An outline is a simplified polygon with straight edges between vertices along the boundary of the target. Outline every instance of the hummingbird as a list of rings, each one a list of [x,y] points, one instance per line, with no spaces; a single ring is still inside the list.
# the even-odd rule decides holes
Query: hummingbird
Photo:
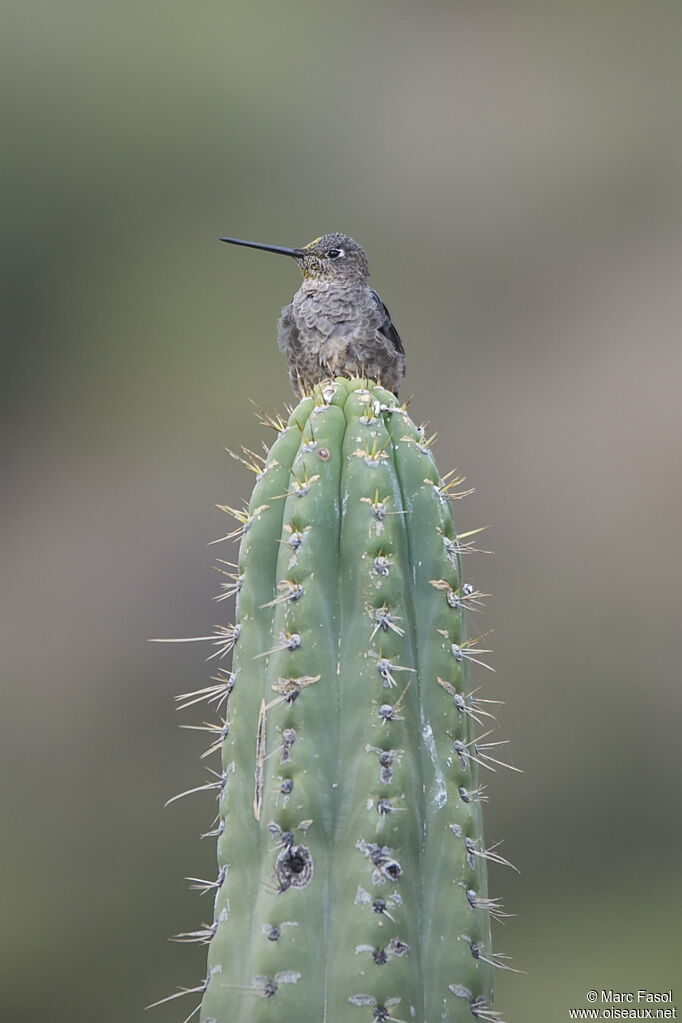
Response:
[[[399,385],[405,372],[405,356],[402,342],[387,308],[378,294],[368,283],[369,273],[367,256],[363,248],[349,236],[339,233],[328,233],[299,248],[288,248],[231,238],[220,238],[224,242],[286,255],[296,259],[304,280],[289,304],[283,308],[277,326],[277,344],[287,357],[290,382],[294,393],[299,396],[321,381],[338,376],[359,376],[371,378],[397,395]]]

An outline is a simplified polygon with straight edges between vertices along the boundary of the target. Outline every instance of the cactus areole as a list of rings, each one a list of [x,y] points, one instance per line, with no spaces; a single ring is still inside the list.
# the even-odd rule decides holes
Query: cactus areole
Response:
[[[214,921],[195,934],[209,946],[207,978],[200,986],[199,1023],[369,1023],[383,1021],[466,1023],[500,1019],[492,1007],[492,966],[507,968],[491,950],[490,918],[503,915],[498,900],[487,898],[486,860],[505,862],[483,843],[478,766],[492,766],[480,733],[491,715],[469,683],[469,667],[481,652],[466,630],[467,610],[481,597],[462,574],[461,556],[473,547],[455,532],[449,498],[458,496],[440,475],[424,435],[391,393],[367,380],[340,378],[316,387],[292,412],[260,467],[247,512],[240,514],[236,622],[215,636],[221,654],[234,645],[232,670],[220,667],[211,686],[195,695],[219,708],[213,747],[222,754],[222,769],[215,774],[218,877],[204,885],[214,896]]]

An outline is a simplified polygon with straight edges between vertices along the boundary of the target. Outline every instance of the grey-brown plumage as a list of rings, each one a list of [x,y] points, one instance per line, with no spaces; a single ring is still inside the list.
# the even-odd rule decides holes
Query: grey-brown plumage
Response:
[[[339,233],[330,233],[317,239],[300,249],[290,249],[231,238],[220,239],[230,243],[272,251],[291,256],[298,261],[304,280],[292,300],[282,311],[277,328],[277,344],[287,357],[291,384],[296,396],[323,380],[337,376],[365,376],[375,380],[396,394],[405,371],[405,357],[401,339],[381,298],[368,284],[369,272],[366,253],[352,238]]]

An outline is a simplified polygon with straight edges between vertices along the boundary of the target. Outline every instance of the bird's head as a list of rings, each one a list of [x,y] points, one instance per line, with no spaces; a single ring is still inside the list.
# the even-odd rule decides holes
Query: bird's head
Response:
[[[341,280],[353,280],[366,281],[369,276],[368,263],[365,251],[351,237],[338,233],[328,233],[316,239],[298,251],[297,259],[304,279]]]
[[[305,280],[338,281],[354,281],[365,282],[369,276],[368,263],[365,251],[350,237],[340,233],[330,233],[317,238],[302,248],[292,249],[241,240],[233,238],[220,239],[229,243],[266,250],[290,256],[296,259]]]

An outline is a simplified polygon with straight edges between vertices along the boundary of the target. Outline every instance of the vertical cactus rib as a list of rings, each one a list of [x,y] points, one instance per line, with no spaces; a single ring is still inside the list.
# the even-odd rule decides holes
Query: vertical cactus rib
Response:
[[[456,540],[453,519],[437,468],[419,430],[405,417],[393,417],[389,423],[396,450],[396,466],[407,511],[406,516],[415,599],[419,609],[416,619],[418,633],[417,650],[420,684],[423,769],[427,780],[425,788],[425,836],[423,870],[430,883],[424,890],[424,944],[423,949],[426,1001],[425,1019],[458,1019],[458,1010],[452,987],[471,992],[470,1003],[491,1001],[491,967],[474,954],[476,949],[490,948],[490,914],[481,908],[487,898],[486,865],[467,851],[466,840],[482,837],[480,802],[468,795],[478,789],[477,766],[470,754],[476,715],[472,702],[467,659],[456,655],[466,642],[466,625],[463,599],[466,595],[460,556],[452,550]]]
[[[398,999],[403,1013],[422,1013],[419,940],[421,891],[420,850],[422,825],[417,692],[404,509],[394,467],[391,438],[373,392],[362,388],[349,396],[344,408],[347,423],[342,456],[343,461],[340,572],[342,627],[339,660],[341,798],[336,832],[332,930],[333,968],[329,972],[329,1001],[338,1020],[360,1020],[358,995],[372,997],[378,1007]]]
[[[241,627],[239,640],[235,648],[225,713],[228,731],[222,754],[222,774],[226,781],[220,796],[217,821],[218,859],[220,884],[215,893],[214,919],[215,931],[209,947],[207,986],[203,1001],[206,1016],[220,1018],[221,1005],[239,1003],[245,982],[252,929],[252,908],[258,893],[259,878],[253,869],[254,857],[264,858],[265,839],[253,816],[255,756],[245,756],[248,746],[254,752],[260,704],[265,697],[265,684],[253,670],[256,655],[265,649],[272,633],[274,609],[267,606],[275,594],[276,565],[279,554],[284,508],[279,496],[287,488],[292,465],[300,446],[300,430],[291,423],[277,438],[269,453],[263,474],[254,487],[249,506],[249,517],[241,539],[238,568],[241,580],[237,601],[237,619]]]
[[[316,388],[292,412],[266,458],[243,519],[235,587],[238,591],[232,672],[221,670],[210,687],[196,696],[220,704],[224,717],[210,731],[213,751],[222,748],[222,767],[211,786],[218,792],[218,817],[209,834],[218,838],[218,877],[195,883],[215,899],[214,922],[177,937],[209,944],[207,980],[201,986],[200,1023],[465,1023],[500,1020],[492,1005],[492,969],[511,967],[491,950],[490,919],[504,915],[497,900],[487,897],[486,861],[506,862],[483,843],[479,768],[498,763],[493,747],[476,734],[492,715],[470,686],[470,662],[479,660],[478,645],[466,635],[466,610],[482,596],[464,579],[448,496],[451,488],[441,477],[423,435],[391,393],[367,380],[341,378]]]
[[[338,620],[336,583],[338,572],[340,445],[344,427],[343,412],[336,406],[319,403],[313,407],[304,426],[284,501],[283,538],[295,537],[293,550],[288,542],[281,545],[277,568],[277,589],[273,634],[276,643],[266,668],[266,723],[264,787],[261,826],[268,829],[270,849],[262,861],[260,889],[251,911],[261,933],[254,942],[249,975],[275,978],[283,973],[300,974],[300,982],[277,986],[277,1012],[290,1019],[322,1019],[324,1002],[322,979],[326,960],[329,900],[327,894],[333,824],[333,788],[336,778],[336,711],[334,695],[336,676]],[[273,1019],[273,1006],[262,1000],[242,1008],[242,1021]],[[294,742],[282,756],[285,735]],[[268,927],[281,933],[275,941]]]

